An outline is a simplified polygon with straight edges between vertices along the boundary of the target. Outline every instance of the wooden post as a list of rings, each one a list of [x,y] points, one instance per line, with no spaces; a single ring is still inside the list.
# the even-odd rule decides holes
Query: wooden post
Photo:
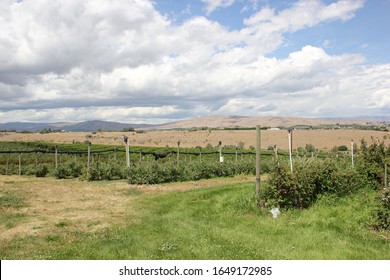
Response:
[[[18,155],[19,163],[19,176],[21,176],[21,154]]]
[[[56,144],[55,149],[55,169],[57,169],[58,165],[58,148]]]
[[[257,125],[256,128],[256,201],[258,206],[260,207],[260,175],[261,161],[260,157],[261,141],[260,129],[260,125]]]
[[[180,141],[178,141],[177,144],[177,161],[179,161],[180,157]]]
[[[275,160],[278,162],[278,149],[277,145],[274,145]]]
[[[288,130],[288,134],[289,148],[289,154],[290,166],[290,170],[292,174],[293,172],[293,168],[292,153],[292,130]]]
[[[126,165],[128,169],[130,166],[130,161],[129,146],[129,141],[128,136],[123,135],[123,140],[125,144],[125,148],[126,160]]]
[[[130,142],[128,138],[126,142],[127,152],[127,167],[130,168],[130,146],[129,142]]]
[[[87,166],[87,173],[89,173],[90,169],[90,165],[91,149],[91,142],[88,142],[88,151]]]
[[[219,162],[223,163],[221,162],[223,162],[222,151],[222,141],[219,141]]]
[[[238,160],[238,148],[236,145],[235,158],[236,163]]]
[[[352,139],[351,141],[351,156],[352,168],[354,168],[354,144]]]

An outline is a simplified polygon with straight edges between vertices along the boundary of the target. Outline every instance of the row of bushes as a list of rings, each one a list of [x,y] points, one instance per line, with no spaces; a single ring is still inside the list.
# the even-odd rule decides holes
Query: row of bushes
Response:
[[[241,174],[255,174],[255,163],[251,160],[243,160],[239,161],[230,161],[221,163],[210,161],[203,161],[179,162],[174,161],[168,162],[160,162],[158,161],[133,163],[129,169],[115,161],[105,162],[96,162],[90,166],[89,173],[84,164],[71,161],[64,163],[58,165],[57,170],[52,166],[45,164],[23,166],[22,174],[27,175],[35,175],[38,177],[53,176],[60,179],[80,178],[91,181],[105,180],[128,179],[130,184],[155,184],[206,179],[217,177],[229,177]],[[273,168],[273,162],[265,159],[262,163],[262,173],[269,173]]]
[[[155,163],[137,165],[129,170],[129,183],[134,184],[154,184],[171,182],[188,181],[213,178],[216,177],[229,177],[241,174],[255,174],[255,166],[253,162],[249,161],[240,161],[234,162],[216,163],[208,161],[202,162],[195,161],[184,164],[173,162],[161,164]],[[270,168],[265,164],[263,165],[264,171]]]

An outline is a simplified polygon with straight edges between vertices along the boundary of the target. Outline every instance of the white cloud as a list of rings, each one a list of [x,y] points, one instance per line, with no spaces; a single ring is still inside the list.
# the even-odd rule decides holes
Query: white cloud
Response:
[[[190,18],[179,25],[175,25],[157,11],[151,2],[143,0],[88,0],[84,1],[70,0],[61,2],[44,0],[25,0],[19,3],[10,0],[0,6],[0,112],[1,122],[23,120],[72,121],[90,119],[99,119],[127,121],[136,119],[154,122],[203,114],[288,115],[326,116],[330,114],[355,115],[367,107],[374,113],[390,108],[388,94],[390,86],[388,65],[369,66],[359,54],[330,55],[322,48],[308,45],[292,53],[285,60],[266,56],[283,45],[285,32],[289,33],[332,20],[348,21],[362,5],[363,1],[343,0],[327,5],[320,1],[299,1],[280,12],[265,6],[245,20],[245,27],[240,30],[232,30],[215,21],[199,16]],[[207,1],[210,13],[217,8],[232,5],[234,1]],[[350,104],[344,109],[340,104]]]
[[[280,32],[292,32],[307,27],[313,26],[324,21],[341,20],[345,21],[353,17],[356,10],[362,7],[364,3],[364,0],[345,0],[336,2],[326,6],[321,0],[300,0],[292,5],[290,8],[277,12],[275,9],[268,7],[263,8],[252,16],[244,20],[244,23],[248,26],[265,33]]]
[[[201,0],[206,3],[206,12],[207,14],[211,14],[212,12],[220,7],[221,7],[225,8],[230,6],[234,4],[235,0]]]
[[[129,123],[133,122],[140,123],[151,123],[149,124],[159,123],[167,121],[173,121],[174,119],[169,116],[176,114],[180,111],[173,106],[149,107],[134,107],[130,108],[124,107],[105,107],[103,106],[98,108],[94,107],[88,107],[72,108],[68,107],[57,109],[48,109],[38,110],[34,109],[20,110],[15,110],[4,112],[0,112],[0,118],[5,122],[25,121],[28,122],[45,122],[49,117],[52,122],[60,122],[66,120],[70,121],[77,120],[93,120],[97,119],[102,120],[115,120]]]

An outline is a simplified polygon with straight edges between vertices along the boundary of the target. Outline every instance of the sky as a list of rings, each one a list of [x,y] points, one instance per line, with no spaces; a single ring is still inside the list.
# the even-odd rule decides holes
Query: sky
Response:
[[[390,15],[390,0],[299,0],[295,1],[257,0],[76,0],[59,1],[47,0],[0,0],[0,123],[13,122],[68,122],[94,120],[155,124],[202,116],[285,116],[323,118],[344,118],[390,116]]]

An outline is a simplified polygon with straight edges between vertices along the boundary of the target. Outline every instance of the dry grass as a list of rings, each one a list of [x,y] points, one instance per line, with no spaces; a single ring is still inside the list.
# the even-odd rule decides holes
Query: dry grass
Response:
[[[208,145],[217,146],[219,141],[224,145],[238,145],[241,141],[248,148],[255,145],[255,130],[231,131],[205,130],[203,131],[149,131],[144,133],[126,132],[103,132],[94,134],[82,132],[52,133],[48,134],[30,133],[32,134],[9,133],[0,133],[0,141],[40,141],[58,143],[63,143],[84,142],[86,139],[86,135],[91,135],[90,141],[95,144],[123,145],[122,135],[129,136],[131,145],[138,146],[165,147],[176,147],[179,140],[181,147],[194,147],[199,146],[204,147]],[[381,140],[385,139],[385,144],[390,146],[390,133],[386,132],[362,130],[298,130],[293,132],[293,148],[303,147],[307,144],[311,144],[320,149],[330,149],[335,146],[346,145],[348,148],[352,139],[357,144],[363,138],[370,142],[372,138]],[[275,145],[282,149],[288,149],[288,133],[284,130],[278,131],[262,131],[261,137],[262,141],[261,145],[263,149]]]
[[[5,224],[0,225],[0,241],[8,240],[17,236],[30,235],[45,235],[49,232],[66,226],[85,232],[94,231],[104,227],[122,223],[124,218],[130,214],[132,210],[131,205],[131,196],[124,195],[125,191],[131,188],[124,182],[113,182],[97,183],[83,182],[76,180],[59,180],[52,178],[42,178],[10,176],[0,176],[0,195],[6,193],[15,193],[23,198],[25,207],[2,207],[0,215],[17,215],[25,217],[11,227],[7,227]]]
[[[133,221],[137,221],[137,211],[132,203],[137,194],[141,194],[192,189],[204,187],[211,187],[223,184],[233,184],[241,182],[255,181],[252,176],[241,176],[233,178],[219,178],[211,180],[204,180],[193,182],[176,183],[165,185],[147,185],[133,186],[124,181],[85,182],[77,179],[61,180],[53,178],[38,178],[26,176],[0,176],[0,197],[10,193],[24,200],[22,207],[0,207],[0,222],[0,242],[10,241],[16,237],[31,236],[43,236],[60,231],[65,227],[68,231],[87,232],[92,232],[115,225],[122,225],[126,223],[126,217],[133,216]],[[7,221],[15,218],[19,217],[15,222]]]

